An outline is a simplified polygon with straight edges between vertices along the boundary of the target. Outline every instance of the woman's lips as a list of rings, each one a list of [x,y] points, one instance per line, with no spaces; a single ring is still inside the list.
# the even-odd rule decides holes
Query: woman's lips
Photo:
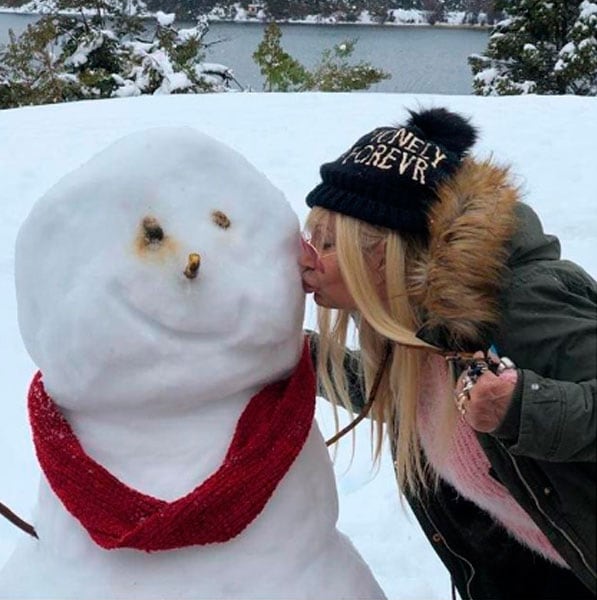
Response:
[[[307,282],[303,279],[302,281],[302,285],[303,291],[307,294],[315,292],[315,288],[313,287]]]

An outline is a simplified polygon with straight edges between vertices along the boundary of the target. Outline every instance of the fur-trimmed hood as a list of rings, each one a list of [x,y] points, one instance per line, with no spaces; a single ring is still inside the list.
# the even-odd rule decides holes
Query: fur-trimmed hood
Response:
[[[508,281],[510,269],[522,262],[539,258],[559,258],[559,244],[556,238],[544,234],[539,221],[532,209],[519,201],[519,192],[512,183],[508,170],[489,161],[478,162],[467,158],[458,173],[438,189],[439,201],[435,203],[429,215],[430,233],[428,249],[418,268],[416,299],[423,308],[424,324],[416,336],[444,350],[475,351],[490,347],[500,323],[500,297]]]

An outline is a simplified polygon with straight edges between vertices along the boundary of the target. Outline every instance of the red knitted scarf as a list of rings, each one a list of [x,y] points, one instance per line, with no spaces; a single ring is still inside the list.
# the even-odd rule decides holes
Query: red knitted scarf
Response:
[[[40,371],[35,375],[29,390],[29,413],[35,447],[41,467],[51,487],[68,511],[79,521],[98,545],[105,549],[132,548],[148,551],[166,550],[193,545],[227,541],[239,534],[257,517],[303,447],[312,425],[315,405],[315,379],[307,342],[305,343],[301,360],[288,380],[269,385],[252,398],[240,418],[223,463],[211,476],[187,495],[169,502],[146,495],[127,486],[87,455],[57,406],[45,392]]]

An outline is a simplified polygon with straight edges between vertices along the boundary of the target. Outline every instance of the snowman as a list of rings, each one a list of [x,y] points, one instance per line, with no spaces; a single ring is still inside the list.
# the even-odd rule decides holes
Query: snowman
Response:
[[[19,323],[25,346],[39,369],[29,389],[28,404],[33,438],[42,473],[34,524],[39,539],[24,538],[0,574],[0,598],[268,599],[372,599],[385,597],[368,567],[348,539],[337,530],[338,502],[332,465],[314,419],[314,377],[302,331],[304,299],[297,264],[299,248],[299,222],[281,192],[239,154],[211,138],[187,128],[165,128],[136,133],[118,141],[59,182],[33,208],[18,235],[15,267]]]

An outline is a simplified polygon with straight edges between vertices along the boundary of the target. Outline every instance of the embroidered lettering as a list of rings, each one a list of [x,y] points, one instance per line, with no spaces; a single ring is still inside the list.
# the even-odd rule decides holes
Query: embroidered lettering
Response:
[[[346,164],[351,157],[356,157],[362,148],[361,146],[353,146],[346,154],[344,160],[343,158],[342,164]]]
[[[382,159],[384,154],[387,150],[387,146],[384,144],[379,144],[374,150],[371,155],[369,159],[365,164],[369,167],[372,163],[374,167],[379,167],[379,163],[380,159]]]
[[[425,184],[425,173],[428,167],[428,162],[421,158],[417,158],[412,177],[413,180],[416,181],[418,180],[421,184]]]
[[[399,166],[399,171],[402,176],[410,166],[417,158],[415,155],[409,154],[403,151],[401,160]],[[414,180],[414,173],[413,178]]]
[[[435,158],[432,162],[432,167],[436,168],[438,164],[442,161],[447,158],[447,155],[442,152],[439,147],[435,146]]]
[[[428,154],[428,151],[432,144],[428,142],[429,143],[426,143],[423,149],[420,153],[421,157],[425,159],[425,160],[429,160],[430,158]]]
[[[415,135],[406,148],[407,151],[414,153],[419,153],[420,149],[424,144],[423,140],[422,140],[416,136]]]
[[[418,137],[411,131],[404,127],[399,128],[378,128],[344,154],[340,159],[342,164],[352,163],[387,171],[394,169],[401,175],[408,177],[425,186],[427,173],[430,168],[435,169],[440,163],[449,157],[435,144]]]
[[[371,142],[379,143],[384,140],[382,139],[384,135],[388,133],[388,129],[378,129],[373,132],[373,133],[370,138]]]
[[[394,163],[400,155],[401,151],[395,147],[391,147],[389,151],[383,158],[383,160],[375,165],[377,168],[385,170],[391,169]]]
[[[354,159],[353,163],[360,164],[366,162],[370,158],[371,154],[375,151],[375,147],[371,145],[367,145],[358,152]]]
[[[411,138],[415,137],[413,133],[409,131],[404,128],[399,128],[401,129],[396,130],[395,134],[392,139],[393,144],[397,138],[398,142],[398,145],[402,148],[406,146],[410,142]]]

